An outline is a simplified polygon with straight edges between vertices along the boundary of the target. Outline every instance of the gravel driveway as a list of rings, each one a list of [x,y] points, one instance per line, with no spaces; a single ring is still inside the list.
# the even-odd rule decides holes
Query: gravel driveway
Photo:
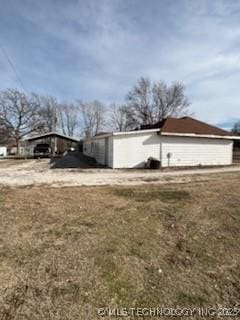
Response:
[[[148,170],[127,170],[97,169],[50,169],[50,160],[46,159],[42,159],[40,160],[0,160],[0,185],[10,186],[50,185],[56,187],[68,186],[99,185],[137,185],[151,183],[182,182],[188,182],[194,180],[203,180],[210,179],[211,174],[240,171],[240,166],[236,167],[213,168],[201,169],[195,169],[168,171]]]

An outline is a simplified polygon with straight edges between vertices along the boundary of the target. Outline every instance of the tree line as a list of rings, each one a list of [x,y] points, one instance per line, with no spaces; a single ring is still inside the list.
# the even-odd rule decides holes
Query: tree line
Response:
[[[53,131],[57,131],[69,136],[90,137],[104,131],[124,131],[131,130],[141,125],[152,124],[169,116],[180,116],[188,113],[190,103],[185,94],[185,88],[182,83],[178,82],[167,85],[164,81],[156,82],[152,82],[147,78],[140,78],[129,93],[127,94],[123,104],[113,104],[108,106],[97,100],[86,102],[79,100],[72,102],[59,102],[56,97],[45,95],[40,95],[36,93],[27,94],[16,89],[7,89],[0,92],[0,143],[8,142],[10,138],[14,140],[18,146],[23,138],[32,134],[43,133],[47,133]]]
[[[45,133],[53,131],[57,131],[65,135],[79,137],[92,137],[100,132],[111,131],[125,131],[132,130],[142,125],[153,124],[167,117],[172,116],[177,117],[188,114],[190,103],[185,93],[185,86],[180,82],[175,82],[169,85],[163,81],[153,82],[148,78],[141,77],[125,97],[124,103],[107,105],[97,100],[86,102],[79,100],[72,102],[60,102],[56,97],[45,95],[40,95],[36,93],[27,94],[16,89],[7,89],[0,92],[0,144],[6,143],[10,140],[14,140],[19,148],[20,142],[23,138],[32,134]],[[235,133],[240,134],[240,122],[237,122],[231,130]]]

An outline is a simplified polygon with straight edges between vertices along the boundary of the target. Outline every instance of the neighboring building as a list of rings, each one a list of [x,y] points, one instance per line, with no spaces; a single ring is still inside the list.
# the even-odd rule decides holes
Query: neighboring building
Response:
[[[15,144],[9,144],[7,147],[7,154],[11,156],[13,156],[17,155],[17,145]],[[20,156],[23,156],[25,153],[25,148],[22,146],[20,146],[19,153]]]
[[[7,147],[5,146],[0,146],[0,158],[8,156],[7,155]]]
[[[28,155],[33,155],[34,151],[34,147],[39,143],[48,143],[52,150],[52,154],[62,154],[66,151],[71,147],[73,147],[78,148],[79,142],[79,140],[56,132],[48,132],[50,133],[46,133],[33,136],[25,138],[22,142],[22,144],[26,145],[24,147],[25,153]]]
[[[144,168],[149,157],[152,157],[160,161],[162,167],[185,166],[201,166],[224,165],[231,165],[233,156],[233,141],[236,137],[232,136],[232,134],[226,131],[189,117],[183,117],[178,119],[174,118],[168,118],[153,125],[142,126],[139,130],[124,132],[117,132],[104,134],[83,140],[83,151],[85,155],[95,158],[97,162],[112,168]]]

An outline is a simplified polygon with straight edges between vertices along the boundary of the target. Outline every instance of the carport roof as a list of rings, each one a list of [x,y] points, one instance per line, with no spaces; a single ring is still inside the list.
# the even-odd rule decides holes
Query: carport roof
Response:
[[[42,134],[27,138],[24,139],[24,141],[33,141],[42,139],[47,138],[54,137],[52,138],[56,137],[59,138],[73,142],[74,142],[78,143],[79,141],[79,140],[72,137],[68,136],[55,132],[51,132],[43,134]]]

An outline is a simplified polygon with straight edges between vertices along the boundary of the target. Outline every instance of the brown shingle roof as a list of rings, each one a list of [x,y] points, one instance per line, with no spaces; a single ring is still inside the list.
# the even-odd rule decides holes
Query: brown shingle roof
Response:
[[[173,133],[188,134],[211,135],[227,136],[232,135],[230,132],[224,130],[187,116],[180,118],[167,118],[153,125],[149,125],[141,126],[141,130],[150,129],[154,129],[158,128],[163,132]]]

